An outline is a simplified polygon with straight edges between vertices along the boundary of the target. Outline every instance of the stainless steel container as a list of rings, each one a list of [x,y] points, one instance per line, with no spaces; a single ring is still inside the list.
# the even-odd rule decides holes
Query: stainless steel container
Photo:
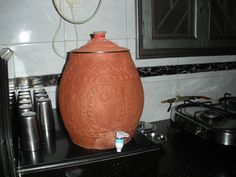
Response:
[[[33,92],[33,95],[36,95],[40,93],[46,94],[47,93],[45,89],[43,88],[37,88],[39,89],[35,89]]]
[[[48,98],[48,95],[45,93],[37,93],[39,94],[35,94],[33,95],[34,107],[35,111],[38,112],[37,107],[37,105],[38,99],[43,98]]]
[[[32,100],[31,95],[19,95],[18,97],[18,101],[27,100],[31,101],[32,103]]]
[[[24,95],[30,95],[30,92],[26,91],[27,92],[22,92],[18,93],[19,96]]]
[[[21,95],[21,93],[29,93],[30,95],[30,91],[27,87],[26,89],[22,89],[18,91],[18,95]]]
[[[22,150],[31,151],[35,151],[40,149],[41,147],[41,134],[40,132],[38,120],[35,112],[25,112],[21,114],[20,125],[21,123],[21,137],[20,142],[21,140],[21,147],[24,149]]]
[[[31,101],[29,100],[22,100],[18,102],[18,104],[19,106],[25,104],[32,105]]]
[[[33,108],[31,104],[21,104],[23,105],[19,105],[18,110],[18,114],[20,118],[22,115],[22,113],[29,112],[33,111]]]
[[[55,128],[53,113],[52,109],[51,100],[48,98],[39,98],[37,101],[37,110],[38,118],[40,122],[40,126],[42,130],[42,132],[48,132],[53,130],[54,132]]]

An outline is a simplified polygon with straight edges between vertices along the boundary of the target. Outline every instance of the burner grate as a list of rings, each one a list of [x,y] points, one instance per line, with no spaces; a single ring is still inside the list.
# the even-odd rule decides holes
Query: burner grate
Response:
[[[236,97],[231,96],[231,94],[226,93],[225,96],[219,99],[219,103],[226,109],[228,109],[232,111],[235,111],[236,113]]]
[[[171,113],[171,120],[175,123],[179,125],[183,130],[188,131],[204,139],[225,145],[236,145],[236,98],[226,94],[225,96],[219,99],[217,103],[209,101],[203,102],[199,101],[199,102],[188,100],[181,104],[176,106],[172,108]]]

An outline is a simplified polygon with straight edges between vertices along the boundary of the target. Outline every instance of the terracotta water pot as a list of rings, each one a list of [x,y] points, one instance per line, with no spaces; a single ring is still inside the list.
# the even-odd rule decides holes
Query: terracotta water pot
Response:
[[[59,107],[64,124],[73,142],[82,147],[90,149],[109,149],[115,147],[115,135],[117,131],[122,131],[127,132],[130,136],[125,140],[125,144],[130,141],[135,132],[142,113],[144,99],[143,88],[140,80],[139,75],[133,62],[129,50],[126,48],[120,47],[109,40],[105,39],[105,32],[95,32],[93,38],[84,46],[69,53],[69,58],[62,75],[59,88]]]

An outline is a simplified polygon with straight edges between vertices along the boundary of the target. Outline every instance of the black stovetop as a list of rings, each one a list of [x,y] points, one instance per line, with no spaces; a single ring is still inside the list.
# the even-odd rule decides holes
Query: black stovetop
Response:
[[[236,177],[236,146],[227,146],[213,142],[209,141],[198,136],[193,136],[193,134],[187,131],[182,130],[178,125],[169,120],[164,120],[152,123],[157,126],[157,131],[167,136],[168,141],[162,145],[162,150],[160,154],[159,161],[157,168],[159,169],[158,175],[156,177]]]

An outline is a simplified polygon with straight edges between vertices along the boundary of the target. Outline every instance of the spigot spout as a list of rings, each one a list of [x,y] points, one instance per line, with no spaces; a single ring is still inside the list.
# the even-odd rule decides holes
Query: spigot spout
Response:
[[[124,145],[124,138],[125,138],[129,137],[129,134],[123,131],[119,131],[117,132],[116,133],[116,139],[115,144],[117,152],[121,152],[122,149]]]

